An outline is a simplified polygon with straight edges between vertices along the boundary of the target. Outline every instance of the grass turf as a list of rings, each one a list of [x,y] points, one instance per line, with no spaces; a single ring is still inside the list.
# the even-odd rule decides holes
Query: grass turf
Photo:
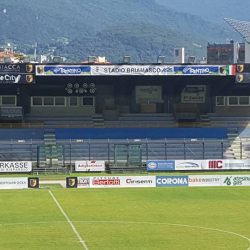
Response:
[[[190,250],[205,249],[214,250],[221,249],[234,250],[248,249],[250,234],[250,215],[249,211],[250,201],[250,188],[235,187],[175,188],[146,188],[124,189],[55,189],[51,190],[63,209],[70,219],[90,250],[158,250],[167,249],[174,250],[185,249]],[[66,249],[77,250],[84,249],[49,193],[45,188],[38,190],[0,190],[0,250],[35,249],[48,250]]]

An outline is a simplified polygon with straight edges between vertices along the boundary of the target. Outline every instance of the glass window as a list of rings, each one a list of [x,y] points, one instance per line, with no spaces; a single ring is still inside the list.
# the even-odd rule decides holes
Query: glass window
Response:
[[[65,106],[65,98],[63,97],[55,97],[55,105],[58,106]]]
[[[73,96],[69,97],[69,106],[78,106],[78,97],[76,96]]]
[[[225,97],[223,96],[216,96],[216,106],[225,106]]]
[[[91,97],[83,97],[82,100],[82,105],[85,106],[93,106],[94,104],[94,100],[93,99],[95,98]]]
[[[243,96],[244,97],[239,97],[239,105],[247,105],[248,107],[249,103],[249,97]]]
[[[15,107],[16,103],[16,97],[14,96],[2,96],[2,105],[14,105]]]
[[[47,106],[47,105],[52,106],[54,105],[54,97],[44,97],[44,105]]]
[[[232,104],[232,106],[237,105],[238,107],[238,97],[237,96],[235,97],[229,97],[229,102],[228,103],[230,107]]]
[[[40,97],[32,97],[32,102],[33,100],[32,105],[35,106],[42,106],[42,99],[44,98]]]

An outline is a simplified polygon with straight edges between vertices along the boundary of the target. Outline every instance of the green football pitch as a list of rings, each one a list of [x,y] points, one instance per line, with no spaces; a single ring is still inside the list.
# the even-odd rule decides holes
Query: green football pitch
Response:
[[[199,249],[224,250],[250,249],[250,188],[236,187],[216,187],[182,188],[176,187],[172,188],[146,188],[124,189],[62,189],[56,188],[32,190],[0,190],[0,250],[37,250],[87,250],[138,250]]]

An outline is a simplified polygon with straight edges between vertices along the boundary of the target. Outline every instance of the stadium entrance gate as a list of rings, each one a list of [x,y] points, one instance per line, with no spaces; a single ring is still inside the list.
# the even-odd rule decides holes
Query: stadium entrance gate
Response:
[[[38,146],[37,155],[37,167],[40,168],[61,168],[65,166],[65,153],[64,146],[52,145],[48,145],[44,146]]]

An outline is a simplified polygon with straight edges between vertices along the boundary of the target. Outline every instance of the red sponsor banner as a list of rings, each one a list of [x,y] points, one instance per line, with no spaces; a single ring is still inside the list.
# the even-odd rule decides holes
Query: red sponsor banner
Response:
[[[90,177],[90,187],[102,188],[105,187],[122,187],[121,182],[121,177]]]

